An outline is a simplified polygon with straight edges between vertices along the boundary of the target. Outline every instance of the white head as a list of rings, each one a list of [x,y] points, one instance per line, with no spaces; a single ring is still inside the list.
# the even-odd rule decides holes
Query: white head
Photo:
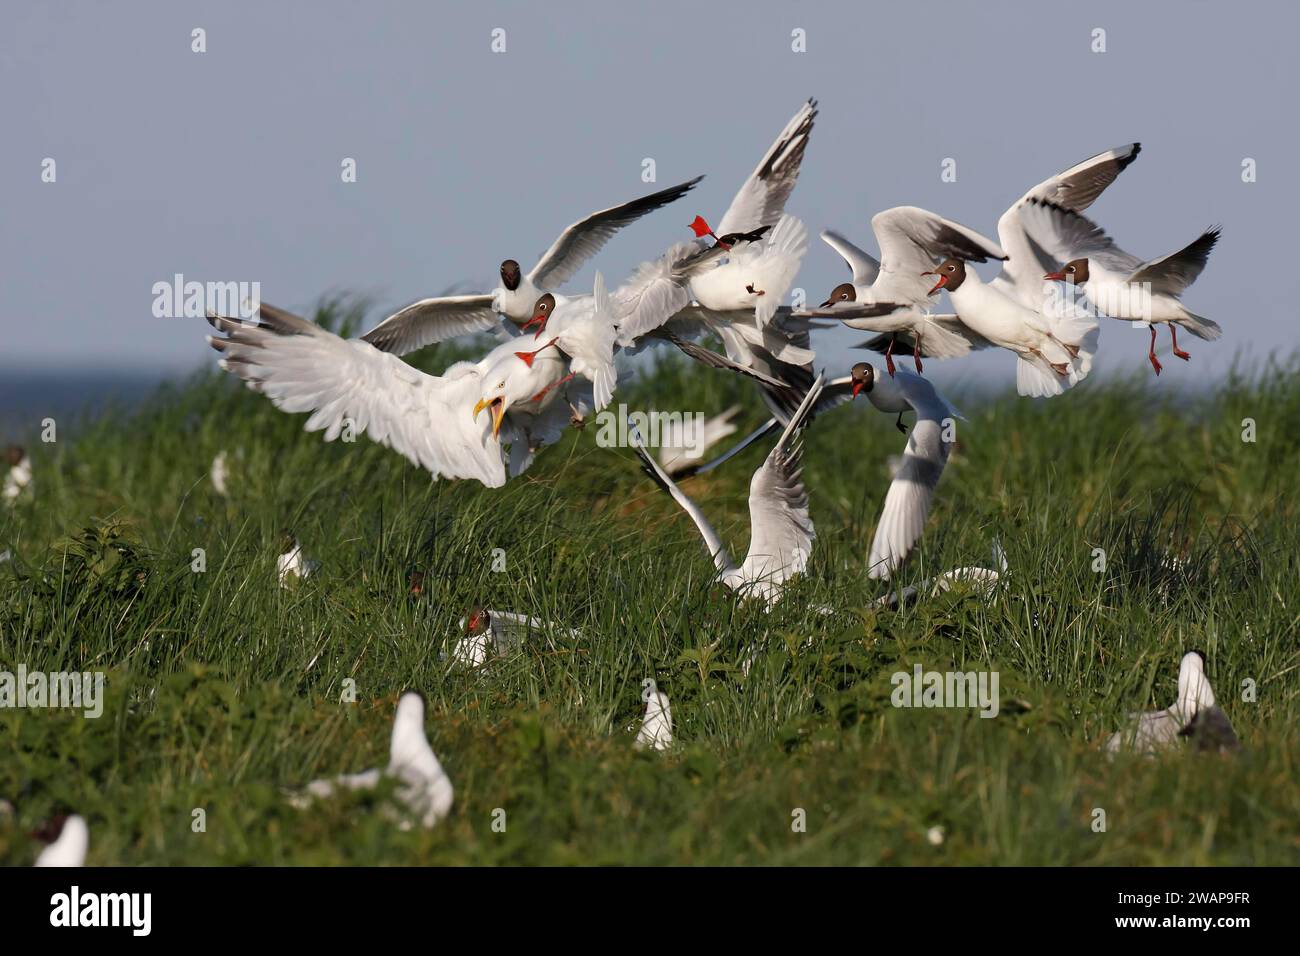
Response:
[[[1178,683],[1179,691],[1177,707],[1184,721],[1189,721],[1197,711],[1215,706],[1215,696],[1205,674],[1205,657],[1198,651],[1192,651],[1185,654],[1181,660]]]
[[[525,404],[535,397],[547,383],[539,376],[531,374],[534,369],[532,353],[504,350],[487,368],[482,375],[483,386],[480,398],[472,411],[475,419],[484,408],[489,409],[492,417],[492,436],[497,437],[505,415],[511,407]]]

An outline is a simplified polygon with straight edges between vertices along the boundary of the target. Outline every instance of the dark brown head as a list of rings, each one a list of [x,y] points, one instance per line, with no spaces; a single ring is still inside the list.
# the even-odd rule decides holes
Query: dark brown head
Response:
[[[1049,273],[1044,276],[1045,280],[1063,281],[1078,286],[1088,281],[1089,275],[1089,261],[1086,257],[1069,261],[1060,271]]]
[[[839,302],[851,302],[856,301],[856,290],[852,283],[842,283],[833,289],[828,299],[820,307],[827,308]]]
[[[929,290],[929,294],[933,295],[941,289],[946,289],[951,292],[959,288],[966,278],[966,270],[964,261],[953,258],[948,258],[934,271],[929,271],[922,273],[923,276],[930,275],[937,276],[937,280],[934,286]]]
[[[23,460],[26,455],[24,447],[16,445],[11,445],[6,448],[4,458],[7,464],[11,466],[16,466]]]
[[[555,307],[556,303],[555,297],[550,293],[545,293],[539,298],[535,304],[532,317],[531,322],[535,324],[539,324],[544,328]]]
[[[288,554],[294,551],[298,548],[298,543],[296,537],[290,529],[282,529],[279,539],[279,544],[280,554]]]
[[[481,606],[475,606],[471,610],[466,620],[466,634],[471,636],[486,633],[490,626],[491,621],[489,612]]]
[[[521,279],[521,273],[519,265],[514,259],[507,259],[502,262],[500,269],[500,274],[502,282],[505,288],[510,291],[514,291],[519,287]]]
[[[874,369],[869,363],[861,362],[855,364],[850,371],[852,382],[852,395],[855,399],[861,391],[870,392],[874,385]]]
[[[412,596],[418,596],[423,595],[425,578],[425,572],[421,571],[412,571],[409,576],[409,594]]]

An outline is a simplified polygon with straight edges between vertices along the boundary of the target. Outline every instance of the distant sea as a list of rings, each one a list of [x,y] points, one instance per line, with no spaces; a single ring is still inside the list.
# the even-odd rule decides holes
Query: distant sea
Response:
[[[88,417],[132,411],[153,394],[163,382],[183,380],[190,373],[175,370],[110,372],[79,370],[35,370],[0,368],[0,443],[38,441],[42,419],[52,417],[61,424]]]

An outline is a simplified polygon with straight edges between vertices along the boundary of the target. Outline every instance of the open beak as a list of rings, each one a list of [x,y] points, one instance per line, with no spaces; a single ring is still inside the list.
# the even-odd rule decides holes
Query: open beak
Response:
[[[932,271],[929,271],[921,273],[922,276],[939,276],[934,286],[929,290],[928,294],[932,295],[941,289],[944,288],[948,280],[948,277]]]
[[[1048,273],[1043,276],[1044,280],[1061,281],[1065,281],[1066,277],[1065,273],[1060,271]]]
[[[856,398],[863,388],[863,383],[856,381],[852,385],[852,398],[856,400]]]
[[[494,438],[497,438],[505,412],[505,403],[503,398],[499,396],[488,401],[481,399],[477,402],[473,410],[473,418],[477,420],[478,415],[485,407],[490,408],[493,422],[492,433]]]

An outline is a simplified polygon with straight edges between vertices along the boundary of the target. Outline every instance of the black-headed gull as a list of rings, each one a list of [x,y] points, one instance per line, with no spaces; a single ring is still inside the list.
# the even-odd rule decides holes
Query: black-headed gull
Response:
[[[992,593],[1007,570],[1006,555],[999,541],[994,540],[992,553],[994,568],[971,566],[958,568],[942,573],[931,579],[925,579],[914,585],[906,586],[875,601],[876,606],[894,606],[918,597],[931,596],[946,592],[955,587],[965,586],[986,596]]]
[[[1042,312],[1045,300],[1042,272],[1055,270],[1058,264],[1028,232],[1021,214],[1031,202],[1049,202],[1069,211],[1083,212],[1134,162],[1141,151],[1141,143],[1132,143],[1099,153],[1035,185],[1007,209],[998,220],[998,240],[1010,258],[1004,262],[1001,270],[989,285],[1028,307]]]
[[[955,438],[955,421],[961,416],[934,388],[928,380],[900,368],[893,377],[880,377],[870,363],[857,363],[852,367],[853,397],[863,394],[881,411],[900,414],[910,409],[916,413],[916,419],[904,450],[903,458],[888,489],[868,557],[868,576],[873,579],[888,579],[908,556],[922,535],[938,482],[941,478]]]
[[[617,232],[641,217],[681,198],[702,180],[702,176],[620,205],[595,212],[565,229],[533,268],[525,275],[516,260],[506,259],[500,266],[501,286],[488,294],[442,296],[420,300],[391,315],[361,338],[382,350],[401,355],[430,344],[465,334],[489,331],[496,326],[498,312],[522,327],[533,319],[535,303],[544,292],[556,292]]]
[[[936,321],[929,311],[930,286],[922,276],[945,257],[957,256],[977,262],[1008,257],[997,244],[965,226],[918,207],[902,205],[876,214],[870,222],[882,254],[879,262],[836,232],[824,232],[821,237],[851,266],[853,281],[836,286],[821,307],[810,312],[812,316],[838,319],[850,327],[890,335],[885,355],[889,375],[894,375],[893,346],[901,333],[920,345],[912,349],[917,372],[922,371],[921,354],[948,357],[964,354],[982,342],[966,334],[960,323]]]
[[[770,607],[780,599],[784,582],[805,570],[815,535],[801,474],[801,443],[798,437],[823,387],[819,376],[768,456],[751,479],[749,501],[751,524],[750,546],[743,562],[735,564],[718,535],[691,499],[683,492],[650,455],[634,428],[631,433],[632,443],[648,474],[678,503],[696,525],[717,568],[720,582],[743,596],[760,598]]]
[[[5,449],[4,460],[8,467],[3,487],[0,491],[0,498],[11,503],[17,500],[24,492],[32,487],[33,475],[31,460],[22,446],[12,445]]]
[[[1022,215],[1030,231],[1049,253],[1066,264],[1042,277],[1047,280],[1060,281],[1081,291],[1095,310],[1112,318],[1151,323],[1151,334],[1148,358],[1157,376],[1163,369],[1155,354],[1156,326],[1163,323],[1169,327],[1173,354],[1186,361],[1191,355],[1177,346],[1176,329],[1180,326],[1204,341],[1220,338],[1220,325],[1187,309],[1179,298],[1204,269],[1221,232],[1217,227],[1209,229],[1184,248],[1163,257],[1145,262],[1117,247],[1100,227],[1083,215],[1046,201],[1030,201]]]
[[[281,536],[279,544],[280,552],[277,558],[277,579],[281,588],[290,589],[296,582],[309,576],[320,568],[320,562],[305,556],[298,538],[289,531],[284,531]]]
[[[450,657],[453,662],[462,666],[480,667],[493,656],[504,656],[535,633],[561,633],[571,638],[578,638],[579,632],[527,615],[475,606],[458,624],[463,633],[453,648]]]
[[[642,723],[634,743],[636,749],[651,749],[661,751],[669,749],[673,742],[673,727],[670,700],[651,680],[646,688],[648,692],[645,696],[645,706]]]
[[[1017,356],[1017,387],[1019,394],[1034,397],[1048,397],[1060,394],[1087,376],[1095,350],[1098,324],[1085,309],[1067,307],[1058,314],[1042,311],[1026,305],[999,287],[986,283],[962,259],[950,258],[928,274],[937,277],[931,293],[945,289],[961,322],[993,345],[1009,350]]]
[[[453,803],[454,787],[428,742],[424,728],[426,703],[420,693],[408,690],[399,697],[390,742],[390,760],[385,770],[374,769],[311,782],[302,793],[291,795],[290,802],[301,810],[316,800],[330,797],[339,792],[373,789],[385,778],[392,778],[398,783],[393,798],[422,826],[429,828],[447,816]],[[401,829],[410,829],[411,819],[401,819]]]
[[[708,331],[718,334],[730,359],[748,366],[751,347],[762,347],[787,362],[811,362],[813,353],[797,349],[769,330],[774,318],[791,310],[780,304],[796,274],[808,242],[804,224],[784,211],[797,180],[817,112],[815,100],[809,99],[789,121],[736,194],[714,231],[700,215],[690,224],[697,241],[676,245],[663,258],[641,266],[638,296],[622,298],[619,344],[629,347],[646,333],[668,302],[672,302],[670,330],[686,338]],[[704,236],[713,237],[713,246],[702,245]]]
[[[1218,710],[1213,690],[1205,674],[1205,658],[1199,651],[1191,651],[1183,655],[1180,663],[1178,681],[1178,697],[1174,704],[1162,710],[1129,715],[1130,726],[1112,735],[1105,744],[1105,749],[1111,752],[1130,751],[1149,754],[1174,747],[1197,714],[1203,711]],[[1218,727],[1226,720],[1226,715],[1216,715],[1210,721]]]
[[[35,867],[83,867],[88,849],[89,832],[86,821],[80,815],[71,815],[63,819],[57,837],[44,848],[35,861]]]

